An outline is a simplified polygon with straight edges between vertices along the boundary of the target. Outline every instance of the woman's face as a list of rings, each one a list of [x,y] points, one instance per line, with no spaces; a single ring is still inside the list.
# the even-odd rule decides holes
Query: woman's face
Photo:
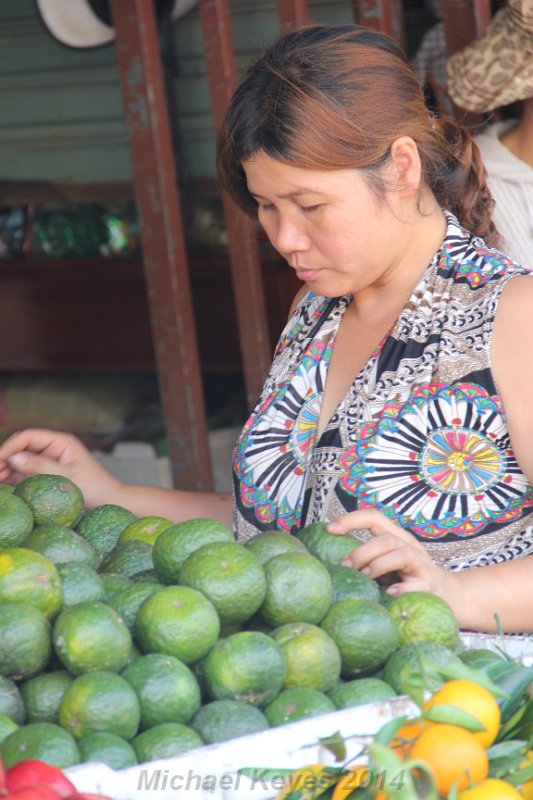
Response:
[[[379,202],[358,169],[311,170],[288,166],[260,152],[243,163],[249,191],[258,203],[258,218],[274,248],[284,257],[300,279],[316,294],[330,296],[356,293],[387,278],[388,273],[398,265],[405,246],[406,229],[388,199]]]

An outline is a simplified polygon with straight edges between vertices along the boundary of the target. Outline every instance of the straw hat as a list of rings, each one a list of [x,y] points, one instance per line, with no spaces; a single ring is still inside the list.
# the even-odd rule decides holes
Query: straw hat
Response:
[[[76,48],[82,48],[93,47],[109,43],[115,38],[115,30],[109,23],[109,3],[93,0],[37,0],[38,9],[45,24],[54,37],[64,44]],[[171,15],[174,19],[180,17],[195,5],[196,0],[168,0],[167,6],[171,6]]]
[[[509,0],[508,4],[496,13],[484,34],[450,57],[447,66],[449,95],[457,105],[469,111],[484,112],[533,96],[533,0]]]

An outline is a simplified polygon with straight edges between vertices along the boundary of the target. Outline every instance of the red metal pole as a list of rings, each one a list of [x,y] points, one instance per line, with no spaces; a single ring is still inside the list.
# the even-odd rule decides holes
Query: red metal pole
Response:
[[[405,50],[406,44],[405,27],[402,0],[353,0],[356,20],[360,24],[368,27],[379,32],[385,33],[394,38]]]
[[[271,356],[261,265],[257,245],[255,223],[240,212],[224,192],[222,198],[229,243],[229,255],[235,299],[248,407],[254,406],[260,392],[270,364]],[[220,126],[237,81],[235,57],[232,39],[231,24],[227,0],[199,0],[199,5],[214,122],[216,129]]]
[[[280,22],[281,29],[296,28],[309,23],[309,17],[307,0],[277,0],[278,14]]]
[[[144,271],[147,289],[155,354],[162,396],[174,483],[180,489],[210,490],[213,486],[207,434],[206,419],[187,261],[166,101],[154,4],[145,0],[110,0],[117,41],[117,53],[125,115],[129,128],[135,195],[140,219]]]

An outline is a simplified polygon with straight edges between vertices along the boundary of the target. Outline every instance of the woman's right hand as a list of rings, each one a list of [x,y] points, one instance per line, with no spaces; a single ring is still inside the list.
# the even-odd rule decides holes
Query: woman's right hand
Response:
[[[61,475],[70,479],[82,490],[87,508],[92,508],[101,504],[117,502],[122,484],[105,469],[92,455],[79,439],[70,434],[44,429],[28,429],[11,435],[0,447],[0,482],[17,484],[26,477],[38,474],[50,474]]]

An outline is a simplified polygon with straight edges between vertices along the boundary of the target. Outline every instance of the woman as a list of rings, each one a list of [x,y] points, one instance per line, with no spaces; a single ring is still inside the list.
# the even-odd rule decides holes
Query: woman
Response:
[[[533,630],[533,526],[533,424],[530,398],[533,394],[533,332],[528,324],[533,300],[533,284],[527,271],[491,247],[497,240],[483,165],[469,135],[453,122],[428,117],[420,86],[397,45],[386,37],[359,26],[316,26],[282,35],[249,70],[234,97],[218,139],[219,171],[223,184],[243,210],[257,215],[271,242],[303,282],[259,400],[235,446],[233,524],[240,541],[272,527],[291,532],[314,520],[331,520],[331,533],[353,532],[365,542],[346,561],[374,578],[396,572],[390,594],[416,589],[434,592],[450,602],[462,627],[494,631],[496,611],[506,631]],[[65,473],[82,488],[89,506],[115,502],[143,515],[156,513],[176,520],[205,515],[230,523],[230,497],[126,486],[109,477],[73,437],[32,429],[11,437],[0,449],[0,482],[39,472]]]

